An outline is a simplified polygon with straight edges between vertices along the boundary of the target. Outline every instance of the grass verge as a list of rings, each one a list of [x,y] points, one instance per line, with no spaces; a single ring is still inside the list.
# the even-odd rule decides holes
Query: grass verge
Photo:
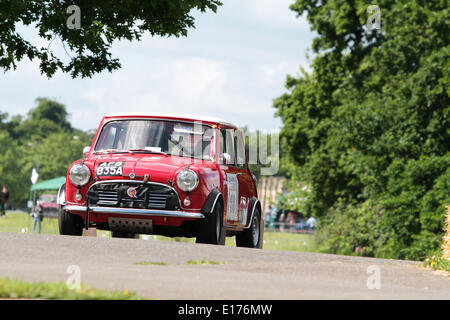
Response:
[[[425,259],[424,263],[424,267],[428,269],[435,270],[441,270],[450,273],[450,260],[446,259],[443,258],[437,255],[433,255]]]
[[[24,212],[19,212],[7,211],[5,216],[0,217],[0,232],[21,233],[33,233],[33,222],[34,220],[31,216]],[[42,227],[42,233],[49,234],[58,234],[59,232],[58,222],[57,219],[53,218],[44,217],[41,225]],[[36,230],[38,227],[36,225]]]
[[[296,234],[292,233],[282,232],[264,231],[264,240],[263,249],[270,250],[294,251],[301,252],[315,252],[314,236],[309,234]],[[147,237],[152,240],[173,241],[180,242],[195,243],[195,239],[189,238],[172,238],[161,236],[156,236],[155,235]],[[236,246],[234,237],[228,237],[226,240],[226,246],[236,247]]]
[[[69,289],[66,283],[26,282],[8,278],[0,278],[0,298],[5,299],[47,299],[70,300],[138,300],[142,299],[135,294],[128,291],[107,291],[95,289],[85,285],[81,285],[80,289]]]
[[[29,234],[33,233],[33,225],[34,219],[30,215],[25,212],[7,211],[5,216],[0,217],[0,232],[17,233],[22,233]],[[54,218],[44,217],[41,227],[41,234],[59,234],[58,218]],[[97,237],[110,237],[110,232],[108,231],[97,230]],[[38,226],[35,227],[38,229]]]

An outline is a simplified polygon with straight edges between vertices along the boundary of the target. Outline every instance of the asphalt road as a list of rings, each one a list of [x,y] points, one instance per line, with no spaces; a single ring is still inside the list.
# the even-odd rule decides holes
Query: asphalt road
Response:
[[[231,247],[222,247],[185,243],[146,240],[18,234],[0,233],[0,276],[29,281],[65,281],[72,275],[67,273],[68,267],[72,265],[78,266],[82,283],[98,288],[110,290],[130,290],[143,297],[158,299],[432,299],[450,299],[450,278],[421,268],[415,263],[405,261],[352,257],[334,255],[248,249]],[[191,260],[207,260],[223,263],[218,265],[214,264],[192,265],[186,263]],[[135,265],[139,262],[164,262],[169,265]]]

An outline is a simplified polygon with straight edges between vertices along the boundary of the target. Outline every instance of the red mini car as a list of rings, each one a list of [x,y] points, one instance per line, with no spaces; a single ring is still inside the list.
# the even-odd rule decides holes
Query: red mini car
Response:
[[[262,248],[264,225],[254,177],[248,169],[243,132],[234,125],[225,121],[213,118],[173,114],[116,114],[103,118],[90,148],[85,149],[85,158],[74,162],[69,168],[65,185],[60,188],[58,196],[59,211],[59,229],[61,235],[81,235],[83,228],[95,227],[102,230],[111,230],[113,237],[134,237],[139,234],[155,234],[173,237],[195,237],[198,243],[225,244],[225,236],[236,236],[236,246]]]

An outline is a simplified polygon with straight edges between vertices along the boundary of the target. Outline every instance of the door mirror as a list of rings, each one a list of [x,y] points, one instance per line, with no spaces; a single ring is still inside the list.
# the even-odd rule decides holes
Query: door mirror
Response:
[[[83,148],[83,153],[86,158],[87,155],[90,151],[90,146],[87,146]]]
[[[222,156],[222,162],[223,164],[227,164],[231,163],[231,157],[229,153],[223,153]]]

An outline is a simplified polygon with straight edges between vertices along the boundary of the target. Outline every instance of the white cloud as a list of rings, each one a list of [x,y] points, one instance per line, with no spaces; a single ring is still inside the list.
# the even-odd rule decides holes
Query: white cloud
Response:
[[[227,71],[226,64],[213,60],[208,60],[197,58],[176,59],[178,60],[166,59],[152,61],[145,65],[136,64],[132,67],[128,66],[110,75],[105,76],[103,80],[81,93],[81,98],[88,103],[77,111],[77,116],[72,120],[87,121],[93,126],[92,119],[100,119],[102,115],[116,112],[137,111],[200,113],[205,109],[205,105],[211,105],[223,94],[222,90],[227,81]]]
[[[283,83],[285,79],[287,74],[292,72],[296,67],[291,65],[286,62],[278,62],[280,63],[266,64],[260,65],[257,67],[261,77],[262,82],[268,85],[278,85]]]
[[[215,60],[209,60],[197,58],[191,59],[179,59],[171,63],[171,67],[170,74],[168,75],[170,84],[174,86],[175,94],[180,95],[181,99],[196,103],[200,102],[206,96],[211,96],[217,94],[224,86],[227,81],[227,67],[225,63]]]

